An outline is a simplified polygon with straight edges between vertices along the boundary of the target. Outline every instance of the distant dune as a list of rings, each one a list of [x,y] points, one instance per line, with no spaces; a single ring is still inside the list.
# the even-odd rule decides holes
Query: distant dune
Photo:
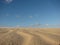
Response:
[[[60,28],[0,28],[0,45],[59,45],[60,43]]]

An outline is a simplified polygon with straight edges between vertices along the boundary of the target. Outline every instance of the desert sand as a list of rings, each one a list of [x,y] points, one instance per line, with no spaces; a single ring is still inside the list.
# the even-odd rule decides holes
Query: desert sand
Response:
[[[0,45],[59,45],[60,43],[60,28],[0,28]]]

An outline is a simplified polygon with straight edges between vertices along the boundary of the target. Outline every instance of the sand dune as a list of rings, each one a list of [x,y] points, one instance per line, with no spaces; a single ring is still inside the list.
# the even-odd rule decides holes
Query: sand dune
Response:
[[[10,29],[0,28],[0,45],[59,45],[60,43],[60,29],[55,28],[57,29],[49,28],[51,29],[47,28],[14,28],[12,29],[8,28]]]

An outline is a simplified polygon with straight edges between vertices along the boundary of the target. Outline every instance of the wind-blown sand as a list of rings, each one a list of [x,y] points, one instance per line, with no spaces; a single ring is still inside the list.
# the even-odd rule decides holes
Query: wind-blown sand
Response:
[[[0,45],[59,45],[60,43],[60,28],[0,28]]]

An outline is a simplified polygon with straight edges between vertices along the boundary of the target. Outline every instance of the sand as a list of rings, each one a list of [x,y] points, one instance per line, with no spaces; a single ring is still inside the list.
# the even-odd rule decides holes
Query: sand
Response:
[[[60,28],[0,28],[0,45],[59,45],[60,43]]]

